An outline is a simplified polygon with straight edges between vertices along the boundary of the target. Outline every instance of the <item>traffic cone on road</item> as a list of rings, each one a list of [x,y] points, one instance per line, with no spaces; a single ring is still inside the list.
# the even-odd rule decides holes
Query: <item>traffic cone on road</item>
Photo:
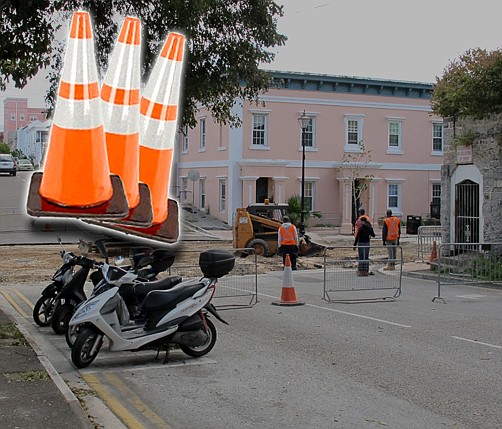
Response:
[[[73,217],[94,216],[114,218],[124,217],[129,212],[122,183],[117,176],[110,176],[105,140],[97,71],[90,18],[88,12],[74,12],[72,19],[69,38],[59,86],[58,95],[43,173],[35,173],[32,177],[27,204],[27,213],[36,216],[56,216]]]
[[[437,248],[436,241],[433,241],[433,244],[431,254],[429,259],[429,263],[431,266],[431,270],[433,265],[437,262]]]
[[[289,254],[286,256],[284,270],[283,279],[283,283],[281,295],[281,301],[276,301],[272,302],[273,305],[286,306],[292,306],[303,305],[306,303],[303,301],[298,301],[296,295],[294,287],[293,278],[293,273]]]
[[[150,239],[172,243],[178,240],[179,233],[178,206],[176,201],[168,198],[174,145],[176,139],[179,98],[180,98],[185,37],[177,33],[169,33],[160,55],[152,71],[140,102],[140,123],[139,180],[147,184],[150,190],[153,214],[152,225],[144,228],[126,225],[122,225],[117,222],[105,222],[104,226],[131,234]]]
[[[127,218],[121,219],[120,223],[142,226],[150,226],[153,218],[150,195],[147,185],[139,182],[139,121],[140,87],[141,23],[139,19],[131,17],[126,17],[120,31],[118,39],[112,54],[101,92],[107,152],[111,173],[116,174],[120,177],[124,185],[129,208],[129,214]]]

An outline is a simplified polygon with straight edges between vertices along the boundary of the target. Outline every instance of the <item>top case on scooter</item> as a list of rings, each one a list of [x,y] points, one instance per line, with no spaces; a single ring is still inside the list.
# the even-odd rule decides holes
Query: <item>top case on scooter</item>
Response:
[[[205,284],[196,280],[184,282],[169,290],[156,290],[149,292],[144,301],[142,302],[140,310],[144,313],[154,312],[155,311],[161,309],[167,313],[171,309],[175,308],[178,303],[194,295],[199,290],[205,287]]]
[[[206,278],[219,278],[229,273],[234,268],[235,262],[235,256],[230,252],[223,250],[212,249],[201,252],[199,258],[199,266]]]

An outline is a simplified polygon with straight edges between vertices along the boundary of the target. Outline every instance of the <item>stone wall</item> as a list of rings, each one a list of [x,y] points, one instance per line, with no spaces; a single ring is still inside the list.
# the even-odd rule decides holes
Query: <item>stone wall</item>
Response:
[[[483,178],[482,187],[483,191],[481,208],[484,219],[483,238],[484,242],[502,242],[502,114],[482,120],[475,120],[468,118],[460,120],[455,123],[449,119],[444,120],[444,164],[442,168],[441,182],[442,186],[441,213],[441,220],[443,228],[443,242],[451,242],[450,231],[450,224],[453,220],[455,207],[450,207],[450,193],[455,191],[450,179],[458,167],[457,160],[457,153],[458,139],[469,133],[473,133],[472,154],[472,164],[478,168]]]

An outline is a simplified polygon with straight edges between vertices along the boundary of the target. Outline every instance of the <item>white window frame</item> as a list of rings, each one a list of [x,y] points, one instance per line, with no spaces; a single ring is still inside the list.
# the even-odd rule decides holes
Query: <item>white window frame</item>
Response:
[[[189,130],[189,128],[186,124],[183,128],[182,137],[182,153],[188,153],[189,151],[189,134],[188,136]]]
[[[219,192],[219,212],[222,213],[226,211],[226,203],[227,195],[226,182],[226,178],[219,178],[219,182],[218,186]]]
[[[253,112],[252,115],[251,140],[251,144],[250,149],[258,149],[267,150],[269,149],[268,140],[268,128],[269,116],[267,112]],[[255,133],[263,134],[259,141],[263,143],[255,143],[259,140],[255,138]],[[258,124],[256,121],[257,118],[263,118],[263,123]],[[263,125],[263,129],[257,127],[257,126],[262,127]]]
[[[364,119],[364,115],[351,115],[347,114],[344,118],[345,122],[345,143],[344,152],[362,152],[363,131]],[[357,130],[357,138],[355,143],[349,143],[349,125],[351,125],[351,122],[356,122]]]
[[[38,120],[38,117],[35,115],[30,115],[30,122],[34,122]]]
[[[444,145],[444,132],[443,123],[439,122],[433,122],[432,127],[432,154],[435,155],[443,155]],[[441,149],[435,149],[435,139],[440,139],[441,145]],[[439,126],[440,128],[439,127],[441,134],[439,137],[436,133],[436,127]]]
[[[11,113],[10,118],[11,121],[16,121],[16,113]]]
[[[400,208],[401,204],[401,182],[391,181],[387,183],[387,207],[396,213],[401,212]],[[397,204],[391,204],[390,198],[396,198],[397,200]],[[396,192],[391,192],[391,187],[395,187]]]
[[[181,201],[187,201],[188,199],[188,177],[181,177],[182,180],[180,192],[180,197]]]
[[[305,151],[317,151],[316,140],[316,117],[312,115],[306,114],[309,118],[309,124],[306,130],[303,130],[300,126],[300,144],[299,151],[303,151],[304,135],[309,135],[311,138],[311,145],[305,145]]]
[[[434,203],[440,203],[441,201],[441,183],[439,182],[433,182],[431,186],[431,202]]]
[[[200,134],[199,151],[200,152],[206,151],[206,118],[204,117],[199,119],[199,130]]]
[[[403,126],[403,118],[394,118],[391,117],[387,118],[388,122],[387,145],[387,154],[403,154],[402,136]],[[397,145],[391,145],[391,136],[397,136]],[[391,128],[393,125],[397,125],[397,133],[391,133]]]
[[[315,209],[315,195],[316,181],[306,180],[305,183],[304,195],[304,199],[305,209],[309,211],[314,211]],[[310,210],[308,210],[308,206],[307,201],[309,201],[310,199]]]
[[[205,209],[206,205],[206,193],[205,189],[206,187],[205,178],[200,178],[199,181],[199,199],[200,209]]]
[[[24,121],[25,119],[25,115],[24,113],[20,113],[19,115],[19,119],[20,121]]]

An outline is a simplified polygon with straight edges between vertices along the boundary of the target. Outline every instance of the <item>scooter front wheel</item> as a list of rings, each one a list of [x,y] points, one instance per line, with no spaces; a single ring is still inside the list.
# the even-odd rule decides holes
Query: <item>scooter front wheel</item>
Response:
[[[33,311],[33,318],[36,324],[42,327],[50,326],[53,316],[56,303],[55,299],[55,295],[52,296],[41,296],[34,306]]]
[[[87,325],[85,324],[78,324],[80,325],[75,325],[69,326],[65,332],[65,337],[67,344],[70,348],[72,348],[76,340],[76,339],[80,333]]]
[[[217,336],[216,329],[213,323],[206,317],[206,321],[208,328],[206,333],[208,337],[206,341],[203,345],[199,346],[192,346],[180,345],[180,349],[186,354],[193,357],[200,357],[205,355],[211,351],[215,345]]]
[[[80,332],[73,345],[71,355],[72,361],[77,368],[84,368],[91,364],[98,354],[103,343],[103,335],[100,331],[93,327],[86,327]]]

